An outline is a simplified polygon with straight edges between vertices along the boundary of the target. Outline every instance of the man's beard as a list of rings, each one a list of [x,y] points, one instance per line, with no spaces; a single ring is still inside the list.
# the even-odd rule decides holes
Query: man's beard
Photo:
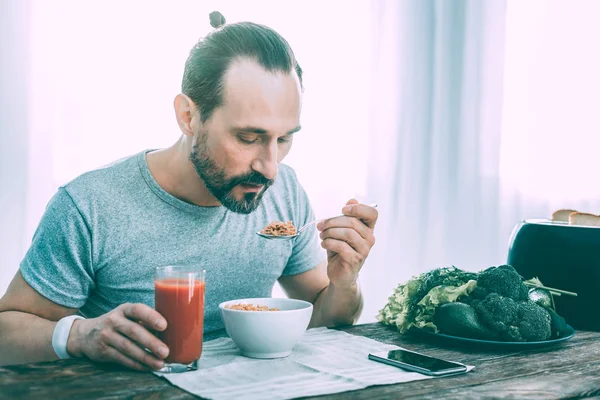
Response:
[[[252,171],[247,174],[232,177],[227,179],[224,169],[222,168],[210,157],[207,145],[205,133],[194,145],[191,153],[189,159],[194,166],[196,171],[205,184],[210,193],[226,208],[234,212],[244,214],[248,214],[254,211],[259,205],[263,195],[266,191],[274,182],[256,171]],[[259,192],[255,192],[245,193],[241,200],[237,200],[232,192],[233,189],[240,184],[253,185],[262,185],[265,187]]]

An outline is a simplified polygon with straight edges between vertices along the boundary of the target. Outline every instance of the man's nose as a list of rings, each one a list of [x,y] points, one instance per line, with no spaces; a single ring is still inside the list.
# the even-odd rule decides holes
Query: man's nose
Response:
[[[258,172],[268,179],[271,180],[275,179],[278,172],[278,150],[277,146],[269,146],[269,148],[264,150],[259,157],[254,160],[252,164],[252,169],[257,172]]]

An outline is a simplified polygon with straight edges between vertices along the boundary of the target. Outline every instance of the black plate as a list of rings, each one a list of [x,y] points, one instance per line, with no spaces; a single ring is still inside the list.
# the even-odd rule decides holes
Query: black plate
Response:
[[[480,347],[504,349],[529,349],[549,346],[558,344],[574,337],[575,331],[571,326],[567,325],[567,330],[566,335],[560,338],[543,341],[529,342],[517,342],[495,341],[484,340],[461,337],[426,331],[418,329],[412,329],[410,332],[415,335],[431,338],[436,340],[458,345],[462,345],[472,347]]]

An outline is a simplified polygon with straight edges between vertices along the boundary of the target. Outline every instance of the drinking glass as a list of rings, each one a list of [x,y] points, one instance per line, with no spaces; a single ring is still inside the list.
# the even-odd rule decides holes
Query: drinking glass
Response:
[[[202,350],[204,315],[205,281],[205,270],[200,267],[180,266],[167,266],[156,268],[154,281],[155,287],[155,309],[167,320],[167,328],[156,335],[169,347],[169,354],[165,361],[165,366],[158,372],[183,372],[197,369]]]

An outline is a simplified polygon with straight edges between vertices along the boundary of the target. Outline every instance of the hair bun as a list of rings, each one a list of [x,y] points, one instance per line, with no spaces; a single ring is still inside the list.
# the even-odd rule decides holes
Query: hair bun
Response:
[[[222,26],[226,23],[226,20],[224,16],[218,11],[214,11],[209,14],[209,17],[210,23],[213,28],[218,28]]]

